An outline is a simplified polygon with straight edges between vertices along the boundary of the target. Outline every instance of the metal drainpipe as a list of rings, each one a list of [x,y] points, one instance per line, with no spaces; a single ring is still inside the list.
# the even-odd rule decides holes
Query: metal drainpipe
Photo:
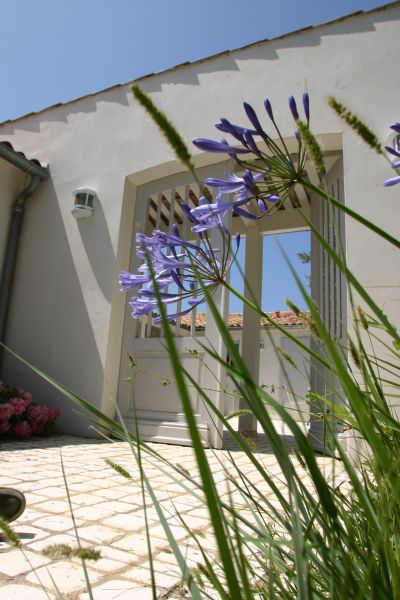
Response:
[[[12,205],[12,210],[5,253],[0,285],[0,342],[5,342],[5,335],[7,319],[10,303],[14,273],[21,229],[23,221],[26,201],[33,193],[40,182],[48,178],[49,174],[48,170],[18,154],[13,151],[8,144],[0,143],[0,156],[23,171],[31,175],[31,179],[27,187],[21,192]],[[0,367],[2,361],[3,349],[0,345]]]

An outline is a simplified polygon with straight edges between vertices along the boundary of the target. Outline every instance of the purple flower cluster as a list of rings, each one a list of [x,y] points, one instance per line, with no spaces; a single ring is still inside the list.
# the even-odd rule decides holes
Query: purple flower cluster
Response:
[[[202,287],[212,293],[226,277],[240,243],[240,236],[236,237],[236,248],[231,249],[231,235],[225,224],[225,218],[230,213],[249,219],[259,219],[276,211],[291,193],[295,185],[302,181],[307,156],[306,148],[310,141],[307,131],[310,119],[310,97],[306,91],[301,99],[307,128],[301,120],[294,96],[289,97],[289,110],[297,127],[295,133],[297,148],[295,152],[289,152],[286,142],[275,119],[269,98],[264,101],[264,108],[273,129],[273,136],[266,131],[253,107],[245,102],[243,106],[249,126],[235,125],[223,117],[216,125],[217,130],[232,137],[232,142],[225,139],[218,141],[203,138],[193,139],[193,144],[203,151],[226,154],[236,163],[237,172],[226,173],[224,178],[208,178],[204,180],[204,185],[216,189],[215,198],[211,201],[204,195],[200,198],[199,205],[192,208],[184,202],[181,206],[191,225],[192,232],[199,237],[199,243],[193,243],[183,239],[174,224],[172,234],[155,230],[150,238],[137,233],[137,255],[143,262],[136,275],[123,271],[119,277],[122,291],[138,288],[138,295],[131,298],[132,317],[136,318],[155,313],[158,309],[156,286],[163,305],[175,305],[173,313],[168,314],[168,319],[172,320],[187,313],[205,300]],[[211,247],[208,231],[217,229],[221,234],[222,250]],[[391,166],[400,170],[400,151],[387,147],[387,151],[396,159]],[[400,183],[400,174],[384,182],[387,187]],[[390,127],[400,135],[400,123],[396,123]],[[161,323],[161,317],[156,315],[152,322]]]
[[[202,236],[202,242],[197,244],[187,241],[180,237],[178,229],[174,224],[172,234],[155,230],[149,238],[140,232],[136,235],[137,249],[136,256],[145,262],[139,267],[137,275],[126,272],[121,272],[119,281],[122,291],[138,288],[138,295],[131,298],[129,302],[132,312],[132,317],[136,319],[149,314],[153,314],[158,308],[156,287],[164,305],[176,305],[173,313],[168,314],[168,320],[172,320],[191,311],[195,307],[204,301],[204,294],[198,285],[199,277],[207,291],[212,293],[225,277],[230,266],[229,251],[221,251],[212,247],[207,235]],[[196,228],[201,221],[201,214],[197,217],[192,217]],[[155,316],[153,322],[157,324],[161,322],[160,316]],[[189,308],[182,308],[181,304],[185,300]],[[168,290],[171,285],[176,291],[172,293]]]
[[[400,152],[391,147],[387,146],[386,149],[388,153],[395,157],[395,159],[391,166],[395,169],[400,169]],[[385,181],[384,185],[389,187],[400,183],[400,175],[391,178]],[[400,134],[400,122],[397,122],[391,125],[391,129],[395,131],[398,134]]]
[[[273,125],[278,141],[274,140],[263,128],[253,107],[245,101],[244,110],[250,123],[248,128],[233,124],[223,117],[216,125],[217,129],[232,136],[236,142],[230,143],[225,139],[218,141],[202,138],[195,139],[193,143],[199,149],[210,152],[225,153],[232,158],[243,172],[242,176],[227,172],[225,179],[208,178],[203,182],[207,185],[218,188],[221,194],[234,194],[234,201],[222,203],[224,207],[245,218],[257,219],[274,212],[290,193],[304,167],[306,156],[302,139],[297,130],[295,134],[298,143],[297,160],[295,161],[287,149],[285,141],[275,121],[270,101],[266,98],[264,105],[267,114]],[[300,119],[295,97],[289,96],[289,108],[295,123]],[[309,94],[305,92],[302,99],[305,117],[308,125],[310,116],[310,107]],[[252,201],[256,201],[256,207],[259,212],[244,209],[242,205],[247,205]],[[250,162],[242,155],[253,155],[259,163]],[[202,214],[206,215],[207,209],[202,207]],[[256,144],[256,140],[260,141],[261,145]]]
[[[136,234],[137,257],[143,261],[136,274],[121,272],[119,281],[122,291],[137,289],[137,295],[132,297],[129,302],[135,320],[151,313],[156,324],[161,322],[161,317],[155,314],[158,310],[157,289],[163,305],[175,307],[167,316],[170,321],[189,312],[205,300],[203,288],[212,294],[221,282],[225,280],[240,243],[240,236],[236,236],[236,246],[231,250],[231,236],[223,221],[229,212],[247,219],[258,219],[273,212],[286,199],[297,180],[297,175],[304,169],[305,153],[300,136],[296,136],[299,144],[296,163],[288,151],[285,142],[275,121],[270,102],[267,98],[263,105],[279,139],[277,143],[264,129],[254,109],[250,104],[244,102],[244,111],[250,123],[249,127],[237,126],[224,118],[216,125],[217,129],[231,136],[234,141],[229,142],[223,138],[220,142],[207,139],[197,139],[192,143],[202,150],[219,153],[224,153],[233,158],[242,174],[227,173],[225,178],[209,178],[204,181],[205,185],[216,189],[215,198],[210,202],[204,194],[200,199],[198,206],[192,208],[183,202],[182,209],[191,223],[192,233],[199,235],[199,243],[189,242],[180,236],[178,229],[174,224],[172,234],[156,230],[150,238],[141,233]],[[218,229],[222,237],[222,250],[212,247],[208,236],[209,230]],[[298,120],[299,116],[295,100],[291,95],[289,99],[289,107],[294,120]],[[309,120],[309,98],[306,92],[303,96],[303,106],[307,124]],[[250,155],[250,162],[243,156]],[[249,206],[255,200],[255,208]],[[254,158],[258,160],[259,165],[254,163]]]
[[[32,435],[39,435],[48,433],[55,422],[60,416],[60,412],[57,407],[42,405],[38,405],[33,403],[31,394],[21,388],[9,386],[0,381],[0,434],[4,434],[21,438],[26,438]]]

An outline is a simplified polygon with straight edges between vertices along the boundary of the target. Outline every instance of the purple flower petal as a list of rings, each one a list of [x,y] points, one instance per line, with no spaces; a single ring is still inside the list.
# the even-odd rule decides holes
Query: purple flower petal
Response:
[[[257,203],[258,203],[259,208],[263,214],[267,212],[268,210],[264,203],[264,200],[262,199],[258,199]]]
[[[124,271],[120,273],[119,282],[120,287],[121,285],[121,291],[126,291],[142,285],[149,282],[152,278],[148,275],[135,275]]]
[[[195,223],[196,222],[194,218],[193,218],[191,214],[191,210],[188,204],[184,202],[181,205],[181,207],[184,212],[191,222]]]
[[[245,130],[244,137],[246,144],[251,150],[252,152],[258,156],[261,156],[260,152],[255,143],[252,135],[249,130]]]
[[[225,141],[218,142],[211,140],[202,138],[198,138],[192,141],[194,145],[201,150],[209,152],[224,153],[240,154],[249,153],[249,150],[247,148],[231,146]]]
[[[255,128],[256,132],[262,135],[264,133],[256,113],[251,105],[245,102],[243,104],[246,114],[254,128]]]
[[[384,185],[388,187],[393,186],[399,183],[400,183],[400,176],[395,176],[397,177],[394,177],[385,181],[384,184]]]
[[[303,106],[306,118],[308,123],[310,119],[310,114],[309,105],[310,107],[309,100],[309,96],[308,92],[304,92],[303,95]]]
[[[157,301],[153,300],[146,300],[139,298],[135,297],[130,299],[129,304],[132,309],[131,316],[136,319],[140,318],[152,312],[158,307]]]
[[[144,297],[144,299],[152,300],[156,300],[155,295],[155,290],[152,288],[148,289],[141,289],[140,292],[140,297]],[[176,293],[170,293],[159,290],[160,297],[163,298],[176,298]]]
[[[400,122],[398,122],[394,123],[394,124],[390,126],[390,128],[398,133],[400,133]]]
[[[226,179],[212,178],[208,178],[204,180],[205,184],[210,186],[219,188],[223,193],[232,193],[238,191],[243,188],[243,179],[237,176],[232,173],[226,173]]]
[[[393,148],[389,146],[385,146],[386,151],[390,154],[396,157],[400,157],[400,152],[397,151]]]
[[[234,213],[245,218],[253,220],[257,220],[258,218],[258,216],[251,213],[240,208],[236,206],[233,210]]]
[[[204,302],[204,298],[202,298],[202,299],[188,309],[183,310],[170,314],[168,314],[167,319],[169,321],[175,320],[180,317],[185,315],[191,312],[195,306]],[[162,320],[161,316],[158,316],[153,319],[153,323],[155,324],[159,324],[163,321]]]
[[[179,288],[185,291],[186,291],[186,289],[182,283],[181,277],[179,276],[177,272],[179,270],[171,270],[171,276],[174,281]]]
[[[296,122],[299,118],[299,114],[298,114],[296,102],[293,96],[291,95],[289,98],[289,107],[291,111],[293,117]]]
[[[219,123],[214,126],[220,131],[224,133],[227,133],[231,135],[236,139],[242,143],[243,143],[243,133],[245,130],[245,128],[231,124],[227,119],[221,118]]]
[[[274,120],[272,108],[271,104],[268,98],[266,98],[264,102],[264,105],[267,113],[272,122],[274,122]]]

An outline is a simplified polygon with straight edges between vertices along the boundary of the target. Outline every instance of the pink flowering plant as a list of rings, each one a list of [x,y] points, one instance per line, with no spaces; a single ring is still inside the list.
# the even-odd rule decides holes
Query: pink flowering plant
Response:
[[[20,387],[7,386],[4,382],[0,381],[0,436],[6,436],[20,438],[27,438],[33,435],[49,435],[52,431],[54,424],[60,416],[60,411],[57,407],[37,404],[33,402],[31,394]]]

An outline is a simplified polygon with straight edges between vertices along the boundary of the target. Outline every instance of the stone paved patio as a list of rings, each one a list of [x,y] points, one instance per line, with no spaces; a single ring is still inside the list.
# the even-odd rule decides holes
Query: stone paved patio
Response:
[[[87,562],[88,575],[93,589],[94,600],[146,600],[152,598],[143,506],[137,467],[128,444],[121,442],[114,443],[56,435],[54,438],[0,443],[0,485],[18,488],[26,494],[27,510],[12,526],[22,542],[23,553],[0,538],[0,600],[55,600],[58,596],[55,590],[55,582],[66,600],[89,600],[80,559],[49,558],[42,554],[42,549],[55,544],[67,544],[76,548],[77,544],[62,471],[63,465],[82,547],[93,547],[101,552],[100,560]],[[158,462],[145,458],[145,470],[157,495],[165,510],[170,511],[173,532],[190,566],[201,560],[201,555],[182,524],[174,515],[177,510],[188,527],[204,532],[204,546],[213,549],[213,542],[206,509],[203,502],[187,492],[163,470]],[[159,597],[168,598],[179,597],[180,576],[163,529],[151,501],[146,501]],[[149,444],[167,459],[195,475],[196,471],[192,448],[158,444]],[[226,470],[232,471],[228,452],[207,450],[220,495],[228,498]],[[279,482],[279,468],[263,437],[256,439],[258,457]],[[243,452],[233,451],[231,455],[235,461],[257,485],[262,486],[259,475]],[[126,468],[133,477],[133,482],[116,473],[104,460],[108,459]],[[318,458],[329,470],[331,463],[330,459]]]

